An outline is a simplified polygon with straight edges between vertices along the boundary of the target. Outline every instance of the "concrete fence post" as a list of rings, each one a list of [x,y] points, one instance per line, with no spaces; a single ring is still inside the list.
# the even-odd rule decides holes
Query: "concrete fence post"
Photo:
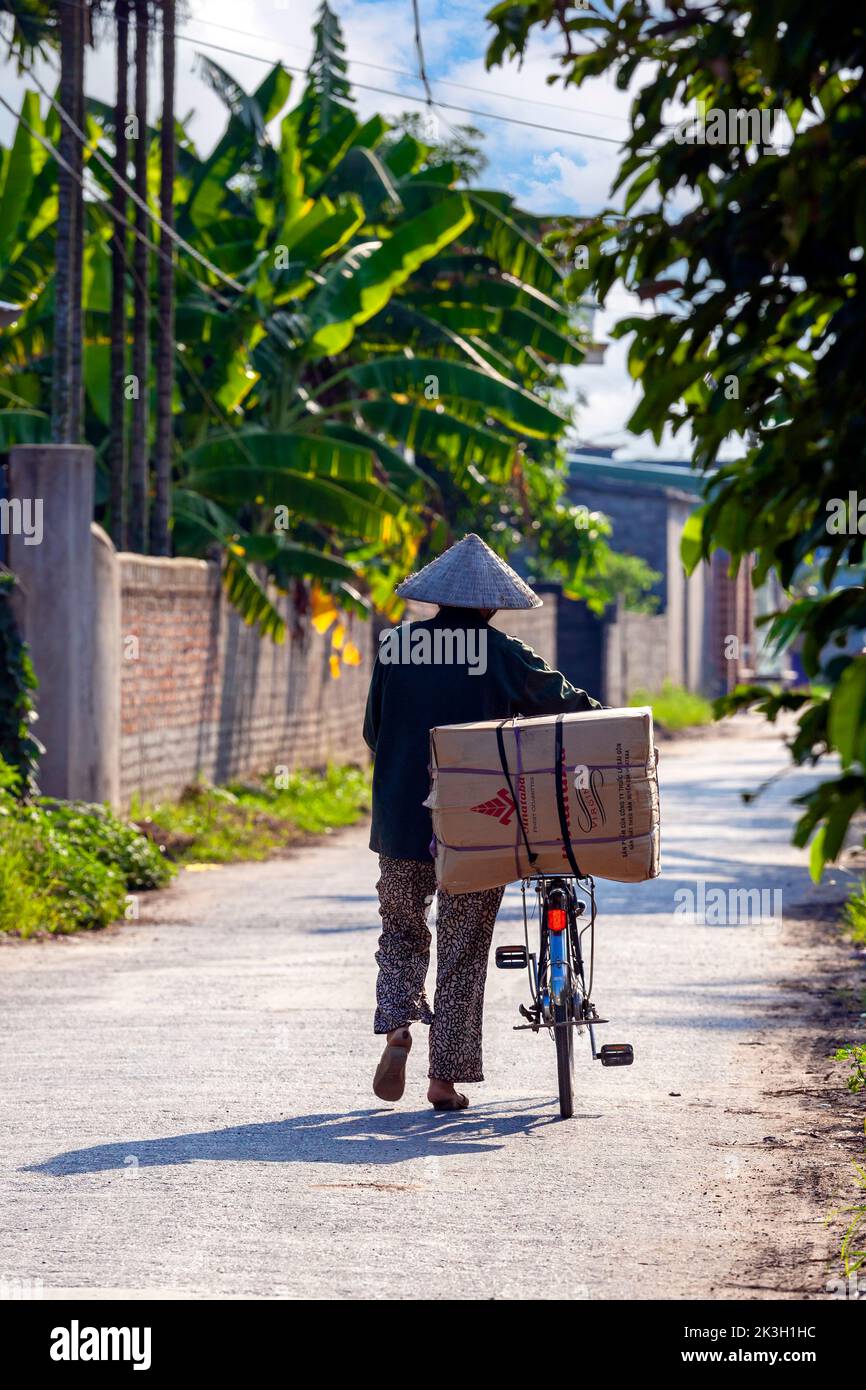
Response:
[[[116,800],[118,780],[119,660],[119,606],[114,549],[105,533],[91,530],[94,496],[94,459],[90,446],[32,445],[13,447],[9,457],[9,565],[20,581],[15,600],[18,623],[30,650],[39,683],[36,699],[39,719],[36,732],[47,749],[40,763],[39,785],[45,795],[94,801]]]

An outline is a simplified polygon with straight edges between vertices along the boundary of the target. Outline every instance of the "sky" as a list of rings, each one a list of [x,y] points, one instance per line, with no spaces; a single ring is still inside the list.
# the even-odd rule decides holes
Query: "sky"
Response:
[[[483,148],[489,162],[480,182],[509,191],[526,209],[540,213],[589,214],[610,205],[609,190],[618,166],[620,140],[628,133],[629,92],[618,91],[610,79],[594,79],[578,90],[546,81],[557,69],[555,35],[535,36],[522,66],[513,63],[485,72],[484,56],[491,31],[484,20],[493,0],[419,0],[423,48],[433,94],[440,102],[471,107],[482,116],[437,108],[440,129],[469,122],[484,131]],[[178,115],[190,116],[189,130],[201,151],[209,150],[223,130],[226,110],[198,74],[198,54],[209,56],[248,89],[255,86],[276,59],[295,69],[293,97],[299,94],[312,46],[311,30],[319,0],[187,0],[188,17],[178,23]],[[361,115],[425,110],[419,76],[411,0],[329,0],[343,27],[350,76]],[[586,399],[578,413],[577,442],[618,446],[618,457],[689,458],[689,440],[683,431],[657,446],[650,435],[631,436],[624,425],[641,397],[626,369],[627,342],[608,342],[608,330],[617,319],[649,308],[621,289],[612,291],[605,309],[595,315],[594,338],[607,344],[604,363],[567,369],[568,384]],[[113,47],[110,29],[104,29],[87,58],[87,94],[109,101],[113,100]],[[17,107],[26,83],[9,64],[3,74],[3,94]],[[573,135],[502,122],[501,115],[577,133]],[[0,108],[0,143],[9,144],[13,118]],[[151,91],[155,104],[159,95],[158,43],[152,59]],[[52,71],[43,65],[36,68],[40,82],[53,87]]]

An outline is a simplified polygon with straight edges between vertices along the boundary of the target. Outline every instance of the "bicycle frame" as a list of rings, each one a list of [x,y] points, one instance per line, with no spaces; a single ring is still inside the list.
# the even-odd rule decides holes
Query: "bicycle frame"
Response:
[[[519,1012],[529,1022],[516,1026],[516,1030],[549,1031],[556,1045],[557,1080],[561,1118],[569,1119],[574,1117],[574,1032],[588,1031],[593,1060],[599,1060],[604,1067],[632,1065],[635,1051],[630,1043],[614,1043],[596,1047],[595,1025],[609,1022],[600,1017],[591,998],[594,969],[594,933],[596,916],[595,885],[591,877],[565,874],[540,874],[521,880],[525,945],[503,945],[496,948],[496,965],[502,969],[527,969],[532,999],[530,1006],[519,1004]],[[530,884],[535,888],[539,913],[539,952],[530,952],[526,891]],[[589,921],[581,931],[578,923],[587,904],[577,898],[576,886],[588,894],[591,909]],[[589,978],[587,982],[581,941],[587,930],[590,934]]]
[[[496,965],[502,969],[527,969],[532,999],[530,1006],[519,1004],[519,1012],[529,1022],[514,1026],[516,1030],[548,1031],[555,1042],[560,1115],[564,1119],[574,1118],[574,1032],[588,1031],[593,1060],[599,1060],[604,1067],[632,1065],[635,1051],[630,1043],[612,1043],[596,1046],[595,1025],[609,1022],[600,1017],[591,998],[594,970],[594,933],[596,917],[595,885],[592,877],[566,874],[538,874],[521,880],[525,945],[503,945],[496,948]],[[526,893],[529,884],[535,887],[539,913],[539,948],[537,954],[530,951]],[[587,904],[577,898],[577,887],[588,894],[591,910],[588,924],[581,930],[578,923]],[[587,982],[581,941],[587,930],[590,934],[589,978]]]
[[[580,1033],[588,1028],[594,1061],[598,1056],[593,1024],[607,1021],[599,1018],[591,1001],[592,970],[587,984],[578,920],[586,905],[577,899],[573,875],[537,875],[523,881],[524,930],[529,978],[533,1004],[530,1008],[520,1007],[521,1013],[530,1020],[529,1027],[536,1031],[542,1028],[576,1027]],[[530,883],[534,886],[538,901],[540,937],[538,954],[529,950],[528,920],[526,910],[526,888]],[[594,883],[588,878],[586,888],[593,906],[587,927],[594,939],[595,915]],[[554,1017],[556,1006],[565,1010],[568,1022],[557,1023]]]

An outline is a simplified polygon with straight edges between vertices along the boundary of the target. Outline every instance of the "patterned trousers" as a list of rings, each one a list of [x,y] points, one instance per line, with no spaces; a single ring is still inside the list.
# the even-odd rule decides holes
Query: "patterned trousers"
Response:
[[[488,958],[496,917],[504,891],[501,887],[477,893],[453,894],[439,890],[437,908],[437,978],[432,1012],[425,991],[431,940],[426,919],[436,891],[435,864],[379,855],[380,875],[377,886],[383,927],[375,957],[379,967],[374,1033],[384,1034],[416,1020],[430,1025],[430,1078],[446,1081],[482,1082],[482,1016]]]

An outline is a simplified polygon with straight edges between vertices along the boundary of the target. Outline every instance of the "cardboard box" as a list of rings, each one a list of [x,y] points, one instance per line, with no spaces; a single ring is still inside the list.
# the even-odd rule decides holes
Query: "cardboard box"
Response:
[[[556,787],[557,773],[562,786],[562,805],[575,859],[582,873],[623,882],[639,882],[659,874],[659,802],[651,708],[605,709],[561,716],[562,756],[556,769],[556,716],[499,720],[436,727],[431,730],[431,791],[425,803],[432,815],[438,885],[450,892],[471,892],[503,885],[534,873],[571,873],[562,835]],[[514,798],[503,769],[497,737],[499,727]],[[537,860],[531,864],[520,823]]]

